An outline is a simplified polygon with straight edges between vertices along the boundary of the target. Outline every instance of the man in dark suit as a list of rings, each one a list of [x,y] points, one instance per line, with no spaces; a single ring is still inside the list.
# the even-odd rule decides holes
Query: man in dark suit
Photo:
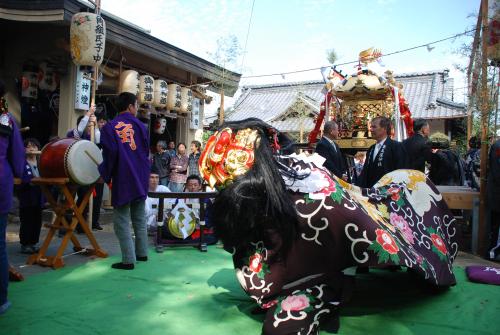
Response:
[[[347,181],[347,165],[345,157],[341,151],[339,146],[333,141],[339,138],[339,131],[337,123],[334,121],[329,121],[324,124],[323,136],[316,146],[315,152],[320,155],[326,159],[324,166],[331,172],[339,178],[341,178]]]
[[[426,120],[422,119],[416,119],[413,126],[414,134],[413,136],[403,141],[404,146],[409,158],[408,168],[418,170],[425,173],[425,162],[428,162],[430,164],[432,156],[432,149],[428,137],[430,133],[430,128],[429,124]]]
[[[384,175],[395,170],[406,168],[408,167],[407,160],[407,154],[402,143],[392,140],[387,136],[390,134],[391,126],[391,120],[385,117],[375,117],[371,122],[370,130],[373,138],[378,142],[371,146],[367,153],[365,162],[358,183],[362,187],[371,187]]]

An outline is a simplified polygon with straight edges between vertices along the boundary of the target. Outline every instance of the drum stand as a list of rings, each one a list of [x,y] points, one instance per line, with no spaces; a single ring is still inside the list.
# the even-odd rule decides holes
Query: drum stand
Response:
[[[213,198],[218,194],[215,192],[191,192],[193,193],[185,192],[178,193],[172,192],[167,193],[155,192],[148,192],[148,196],[152,198],[159,198],[157,221],[157,228],[155,242],[155,248],[158,253],[162,253],[165,247],[172,247],[193,246],[198,248],[202,252],[207,252],[208,250],[204,237],[206,206],[204,200]],[[162,227],[164,223],[164,209],[172,210],[172,204],[169,203],[165,204],[164,199],[199,199],[199,204],[187,204],[187,206],[193,209],[199,209],[199,215],[200,235],[198,242],[188,243],[173,243],[165,242],[162,238]]]
[[[104,250],[100,248],[96,240],[83,215],[83,212],[88,203],[90,197],[94,188],[92,185],[82,199],[80,206],[77,206],[74,195],[76,191],[75,189],[71,190],[69,185],[76,185],[70,183],[69,178],[32,178],[31,184],[39,185],[55,214],[56,218],[52,224],[45,224],[49,229],[48,233],[38,253],[31,255],[28,259],[27,264],[38,264],[44,266],[50,266],[55,269],[64,266],[63,257],[63,253],[70,239],[72,241],[74,251],[79,252],[84,250],[86,255],[94,255],[98,257],[106,258],[107,254]],[[66,231],[55,256],[47,256],[46,253],[50,244],[52,239],[58,230]],[[78,223],[94,249],[83,248],[74,233]],[[51,186],[59,187],[66,200],[56,201],[52,195],[49,188]],[[70,223],[66,220],[65,215],[69,209],[73,218]]]

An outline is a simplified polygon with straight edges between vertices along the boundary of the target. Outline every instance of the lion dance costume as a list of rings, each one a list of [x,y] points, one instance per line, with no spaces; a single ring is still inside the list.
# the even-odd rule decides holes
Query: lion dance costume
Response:
[[[200,169],[206,181],[220,190],[213,207],[212,218],[218,235],[224,243],[224,248],[232,253],[237,278],[245,291],[266,313],[262,334],[317,334],[320,327],[336,328],[338,324],[338,309],[349,295],[356,267],[404,266],[432,285],[446,287],[456,284],[451,265],[458,251],[454,218],[437,189],[422,173],[412,170],[398,170],[386,175],[371,189],[360,189],[337,178],[321,167],[322,163],[320,156],[280,155],[279,146],[283,139],[273,128],[258,119],[250,119],[227,124],[210,138],[200,160]]]

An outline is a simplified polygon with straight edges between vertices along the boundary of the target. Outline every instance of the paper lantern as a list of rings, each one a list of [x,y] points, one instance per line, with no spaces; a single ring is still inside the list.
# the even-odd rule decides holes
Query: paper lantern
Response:
[[[152,104],[153,102],[154,93],[153,91],[154,79],[152,76],[148,75],[141,75],[139,81],[139,93],[138,100],[139,104]]]
[[[168,86],[167,101],[167,109],[171,111],[180,111],[181,107],[181,88],[179,85],[175,84],[169,84]]]
[[[54,66],[46,62],[42,62],[39,67],[38,78],[38,84],[40,89],[52,92],[57,88],[58,84],[58,80],[57,75],[54,70]]]
[[[192,106],[193,94],[191,89],[186,87],[182,87],[184,88],[181,88],[181,103],[180,112],[184,113],[191,112],[192,110]]]
[[[159,80],[155,80],[153,92],[154,92],[153,102],[153,106],[162,108],[166,107],[167,103],[167,98],[168,86],[166,81],[165,80],[157,79]]]
[[[137,71],[131,70],[126,70],[121,73],[120,77],[119,86],[119,93],[128,92],[138,96],[139,93],[139,85],[140,77]]]
[[[38,73],[33,70],[35,69],[31,70],[26,70],[22,72],[22,77],[21,81],[22,89],[21,96],[26,98],[30,98],[37,99],[38,89]]]
[[[92,13],[83,12],[74,14],[71,20],[70,34],[71,56],[74,63],[78,65],[97,66],[101,64],[103,60],[105,47],[105,23],[102,17],[99,15]]]

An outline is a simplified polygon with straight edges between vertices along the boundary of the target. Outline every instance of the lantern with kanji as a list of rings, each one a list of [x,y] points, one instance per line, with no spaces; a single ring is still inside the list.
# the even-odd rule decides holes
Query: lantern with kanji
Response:
[[[154,107],[165,108],[167,104],[167,98],[168,86],[166,81],[164,80],[159,79],[157,80],[156,81],[155,79],[153,93],[154,91],[153,104]]]
[[[140,77],[138,72],[133,70],[126,70],[121,73],[119,83],[119,93],[126,92],[133,93],[131,94],[138,95],[139,93],[139,85]]]
[[[171,111],[180,111],[181,109],[181,86],[176,84],[169,84],[168,86],[167,101],[167,109]]]
[[[21,96],[27,98],[37,99],[38,95],[38,74],[36,68],[32,67],[25,67],[22,73],[21,84],[22,85],[21,92]]]
[[[184,113],[191,112],[192,108],[193,94],[191,89],[186,87],[182,87],[181,90],[181,105],[180,112]]]
[[[38,84],[40,89],[52,92],[57,88],[58,84],[58,78],[53,65],[46,62],[42,62],[39,67],[38,76]]]
[[[71,56],[74,63],[78,65],[97,66],[101,64],[104,56],[106,32],[104,19],[100,15],[92,13],[83,12],[74,14],[71,20],[70,35]]]
[[[141,104],[148,104],[148,105],[153,103],[154,91],[153,87],[154,85],[154,79],[152,76],[148,75],[141,75],[139,81],[139,91],[138,102]]]

